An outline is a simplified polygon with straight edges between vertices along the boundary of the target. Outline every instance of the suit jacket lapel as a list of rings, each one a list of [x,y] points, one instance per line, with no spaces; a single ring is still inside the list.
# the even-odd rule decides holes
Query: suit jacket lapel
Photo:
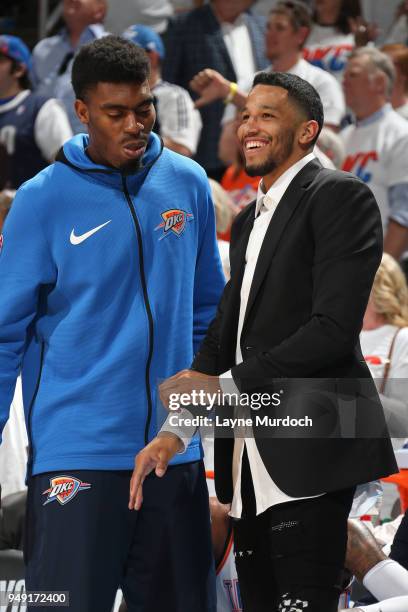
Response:
[[[278,205],[269,224],[258,258],[252,282],[245,315],[244,324],[244,328],[252,307],[275,253],[284,230],[298,206],[305,192],[305,188],[310,184],[316,175],[323,168],[318,160],[312,160],[298,173],[289,185]]]

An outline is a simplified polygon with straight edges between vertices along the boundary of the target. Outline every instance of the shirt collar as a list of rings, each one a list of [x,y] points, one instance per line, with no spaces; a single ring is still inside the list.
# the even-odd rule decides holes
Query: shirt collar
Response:
[[[78,48],[84,44],[91,42],[95,39],[97,39],[107,34],[103,24],[96,23],[90,25],[85,28],[81,34],[77,47]],[[67,28],[63,27],[60,33],[63,39],[68,46],[72,48]]]
[[[391,105],[390,103],[386,103],[386,104],[379,109],[379,110],[367,117],[361,120],[356,122],[357,126],[359,127],[363,127],[371,124],[375,122],[379,119],[381,118],[392,109]]]
[[[299,76],[304,73],[304,65],[307,64],[308,66],[308,62],[301,57],[299,57],[295,64],[293,64],[290,68],[285,71],[286,73],[293,74],[297,76]],[[270,73],[274,72],[274,68],[272,63],[263,71]]]
[[[261,209],[262,204],[269,210],[276,207],[279,203],[289,185],[302,168],[315,158],[315,154],[312,152],[307,155],[287,169],[273,184],[265,195],[263,183],[263,179],[259,182],[255,211],[255,217],[257,217]]]

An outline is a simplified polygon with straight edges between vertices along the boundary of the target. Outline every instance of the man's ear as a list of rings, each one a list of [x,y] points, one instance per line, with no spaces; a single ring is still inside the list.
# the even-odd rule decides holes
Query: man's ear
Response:
[[[107,4],[106,0],[98,0],[100,1],[96,4],[94,16],[94,23],[103,23],[106,17],[107,9]]]
[[[309,120],[311,121],[303,122],[299,128],[298,141],[301,146],[305,146],[309,147],[315,138],[319,131],[319,126],[318,122],[314,120]]]
[[[160,67],[161,62],[159,54],[155,51],[152,51],[148,50],[146,52],[150,61],[151,67],[152,69],[156,69]]]
[[[79,119],[83,124],[88,125],[89,123],[89,113],[88,108],[86,104],[83,100],[79,99],[76,99],[74,105],[76,113]]]
[[[375,89],[376,93],[386,95],[388,82],[387,76],[383,73],[379,71],[373,75],[373,80],[375,85]]]
[[[300,26],[296,33],[300,50],[303,49],[303,48],[310,33],[310,28],[309,28],[305,26]]]

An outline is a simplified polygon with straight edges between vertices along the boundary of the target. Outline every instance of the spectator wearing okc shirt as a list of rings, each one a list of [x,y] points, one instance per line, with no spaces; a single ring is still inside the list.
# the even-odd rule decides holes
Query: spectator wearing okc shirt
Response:
[[[350,19],[361,18],[360,0],[315,0],[314,24],[304,50],[304,57],[314,65],[327,70],[341,82],[348,56],[355,45],[354,35],[351,29]]]
[[[384,234],[384,250],[398,259],[406,249],[408,244],[408,123],[393,110],[389,102],[395,77],[394,67],[389,57],[377,49],[371,47],[358,49],[352,53],[345,72],[344,87],[346,102],[355,115],[356,123],[345,128],[341,133],[346,151],[346,158],[342,168],[356,175],[371,187],[381,211]]]
[[[165,146],[176,152],[190,157],[196,153],[202,126],[201,116],[198,110],[194,108],[193,100],[186,89],[161,79],[161,64],[165,55],[165,50],[161,37],[151,28],[140,23],[129,27],[122,36],[146,50],[150,63],[151,69],[149,79],[149,84],[155,99],[156,115],[155,131],[162,137]]]
[[[34,47],[32,62],[32,75],[36,92],[51,97],[55,97],[62,101],[68,114],[72,129],[75,133],[84,132],[84,127],[77,118],[74,108],[75,97],[71,83],[71,69],[74,56],[81,46],[107,34],[103,26],[103,22],[106,12],[106,0],[63,0],[63,13],[64,27],[55,35],[42,40]]]
[[[13,36],[3,35],[0,39],[0,141],[6,149],[8,170],[7,186],[15,189],[50,163],[64,142],[73,135],[65,111],[59,102],[31,92],[28,74],[30,63],[30,52],[21,39]]]

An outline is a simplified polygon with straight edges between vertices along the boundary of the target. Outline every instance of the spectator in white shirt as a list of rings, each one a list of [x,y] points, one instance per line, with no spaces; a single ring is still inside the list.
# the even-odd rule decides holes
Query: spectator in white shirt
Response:
[[[314,24],[304,50],[304,57],[313,64],[330,72],[341,83],[348,56],[355,46],[361,46],[376,38],[378,31],[374,24],[368,24],[363,20],[362,15],[360,0],[314,0]]]
[[[395,75],[394,67],[389,57],[375,48],[367,47],[353,51],[345,72],[344,87],[346,102],[355,115],[356,123],[345,128],[341,133],[346,151],[346,158],[342,169],[354,173],[371,188],[379,205],[384,229],[384,250],[399,260],[408,245],[408,126],[406,121],[393,110],[390,103]]]

